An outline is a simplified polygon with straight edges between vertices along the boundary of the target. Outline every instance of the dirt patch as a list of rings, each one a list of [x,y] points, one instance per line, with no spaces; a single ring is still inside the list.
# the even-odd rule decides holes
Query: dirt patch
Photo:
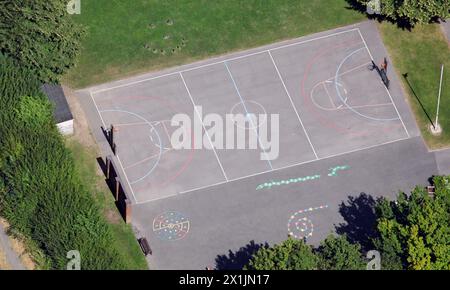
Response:
[[[0,250],[0,270],[11,270],[11,267],[7,261],[6,258],[5,254],[3,253],[1,247]]]
[[[74,134],[70,138],[76,139],[79,143],[86,147],[92,148],[97,151],[97,145],[92,136],[89,128],[87,119],[77,98],[74,91],[67,87],[63,87],[64,92],[71,111],[74,117]]]
[[[30,270],[34,270],[36,267],[36,265],[31,256],[27,251],[24,242],[16,238],[9,236],[9,241],[12,249],[18,256],[21,262],[26,269]],[[1,218],[0,219],[0,223],[6,231],[8,230],[10,226],[7,221]],[[2,262],[2,254],[0,250],[0,268],[1,270],[3,265]],[[4,257],[5,261],[6,263],[6,257]]]
[[[68,138],[75,141],[83,146],[86,151],[93,155],[93,158],[100,156],[99,149],[94,137],[91,133],[89,125],[85,114],[80,104],[74,91],[67,87],[63,87],[64,92],[73,116],[74,116],[74,135]],[[111,194],[109,189],[105,182],[103,173],[100,167],[96,165],[96,170],[97,180],[95,188],[98,193],[107,195]],[[107,221],[112,224],[119,224],[122,219],[115,207],[111,208],[107,205],[104,209],[104,215]]]

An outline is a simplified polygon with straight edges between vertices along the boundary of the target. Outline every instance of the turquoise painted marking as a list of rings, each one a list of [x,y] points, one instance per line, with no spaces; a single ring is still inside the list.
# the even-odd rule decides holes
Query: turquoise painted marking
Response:
[[[344,166],[337,166],[329,169],[330,173],[327,175],[331,177],[333,176],[337,176],[337,172],[339,171],[346,170],[350,168],[350,167],[346,165]]]
[[[267,183],[260,184],[256,189],[256,190],[260,190],[266,188],[271,188],[274,186],[288,185],[292,183],[300,183],[313,180],[318,179],[322,176],[320,175],[314,175],[312,176],[300,177],[295,179],[291,179],[276,181],[274,181]]]
[[[303,183],[308,181],[312,181],[321,178],[321,175],[317,174],[316,175],[306,176],[302,177],[292,178],[284,180],[273,181],[264,183],[257,186],[256,190],[269,189],[275,186],[290,185],[288,184]],[[330,168],[329,171],[328,176],[331,177],[337,176],[337,172],[350,169],[350,166],[346,165],[344,166],[338,166]]]

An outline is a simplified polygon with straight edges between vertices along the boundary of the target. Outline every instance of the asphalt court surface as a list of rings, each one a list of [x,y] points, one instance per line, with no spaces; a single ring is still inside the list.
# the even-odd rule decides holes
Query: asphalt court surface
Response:
[[[120,174],[133,202],[133,227],[148,239],[154,253],[148,260],[153,269],[169,269],[240,268],[247,254],[256,248],[254,243],[277,243],[285,239],[288,233],[316,245],[342,223],[358,223],[368,220],[366,215],[358,216],[370,201],[366,195],[394,197],[399,190],[407,191],[418,184],[426,184],[428,178],[446,166],[445,151],[441,155],[429,153],[425,147],[392,67],[387,71],[392,84],[388,92],[376,72],[368,69],[372,58],[378,63],[387,55],[375,25],[369,21],[359,24],[208,60],[156,73],[151,73],[79,91],[79,99],[104,155],[112,154],[100,128],[114,123],[118,153],[116,157]],[[254,113],[279,114],[280,157],[269,162],[261,159],[261,150],[172,150],[169,140],[174,129],[170,125],[170,119],[180,112],[198,121],[199,115],[237,113],[247,111]],[[351,204],[346,216],[341,204],[362,193],[363,197]],[[203,112],[194,111],[194,106],[201,106]]]
[[[376,72],[368,69],[373,56],[359,28],[354,28],[247,54],[211,63],[200,64],[191,68],[130,83],[91,91],[91,96],[103,126],[108,127],[112,123],[117,129],[115,133],[119,162],[135,203],[141,203],[195,190],[218,184],[359,150],[409,137],[409,133],[396,106],[394,98],[384,86]],[[279,114],[279,156],[273,160],[260,160],[266,152],[259,150],[238,150],[216,149],[174,150],[170,144],[170,136],[174,129],[169,123],[174,114],[183,113],[198,121],[206,115],[212,113],[223,115],[237,112],[248,112],[256,114]],[[212,140],[203,126],[205,142]],[[201,111],[195,110],[193,106],[201,106]]]

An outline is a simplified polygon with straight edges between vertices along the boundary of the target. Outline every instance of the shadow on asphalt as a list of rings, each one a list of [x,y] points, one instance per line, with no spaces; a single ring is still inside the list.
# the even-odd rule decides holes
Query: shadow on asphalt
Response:
[[[221,255],[217,256],[216,261],[216,270],[241,270],[244,266],[248,264],[253,254],[255,254],[260,248],[269,246],[268,243],[262,244],[263,243],[257,244],[252,240],[246,246],[242,247],[236,252],[229,250],[228,255]]]
[[[336,226],[336,233],[340,235],[346,235],[350,242],[354,243],[356,242],[360,243],[363,250],[369,250],[373,247],[372,240],[375,236],[375,231],[377,215],[375,209],[377,202],[372,196],[362,192],[358,197],[350,196],[346,202],[342,202],[339,207],[339,211],[345,222]]]

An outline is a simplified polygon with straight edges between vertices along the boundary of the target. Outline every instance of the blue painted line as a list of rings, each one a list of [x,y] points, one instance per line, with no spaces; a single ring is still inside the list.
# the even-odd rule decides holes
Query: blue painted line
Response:
[[[154,165],[153,166],[145,175],[138,179],[134,181],[130,182],[130,184],[134,184],[141,181],[146,178],[155,170],[159,163],[161,159],[163,153],[162,144],[162,140],[157,130],[156,129],[148,120],[141,116],[135,113],[129,111],[116,109],[114,110],[102,110],[101,113],[104,112],[113,112],[126,113],[136,117],[136,118],[140,119],[147,124],[152,128],[158,138],[159,148],[160,149],[158,157]],[[151,136],[149,136],[149,137],[151,141]]]
[[[233,77],[226,61],[224,63],[230,77],[232,81],[236,91],[243,105],[246,112],[246,115],[248,116],[251,114],[250,113],[247,108],[244,100],[241,94]],[[261,144],[260,139],[257,128],[254,124],[251,118],[250,117],[250,121],[257,136],[259,145],[267,157],[267,154],[265,150],[264,150]],[[267,161],[271,169],[273,170],[273,167],[271,162],[268,158]]]
[[[354,51],[345,58],[340,64],[336,72],[335,79],[334,77],[336,91],[338,96],[343,104],[345,106],[350,110],[356,114],[364,118],[375,121],[394,121],[399,120],[399,118],[385,119],[371,117],[363,114],[359,112],[352,107],[348,105],[346,101],[343,98],[339,89],[339,74],[342,67],[347,60],[355,54],[364,49],[366,48],[364,47]]]

